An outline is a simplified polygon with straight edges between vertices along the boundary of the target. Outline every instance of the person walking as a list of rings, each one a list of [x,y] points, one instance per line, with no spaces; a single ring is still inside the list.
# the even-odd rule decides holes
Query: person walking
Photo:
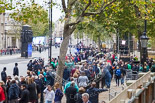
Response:
[[[19,99],[19,103],[28,103],[29,101],[29,92],[27,88],[26,84],[22,84],[21,87],[22,92],[21,93],[21,98]]]
[[[45,89],[44,91],[45,95],[45,103],[53,103],[55,96],[55,94],[53,90],[52,89],[51,85],[48,85]]]
[[[19,76],[18,63],[15,63],[15,66],[13,70],[13,76]]]
[[[108,69],[109,68],[105,67],[103,68],[102,77],[103,77],[102,80],[106,79],[105,80],[105,83],[108,89],[109,87],[110,89],[111,82],[111,78],[112,78],[111,74]],[[103,81],[102,88],[103,88],[104,83]]]
[[[121,71],[118,65],[117,68],[115,72],[116,85],[117,86],[119,86],[119,82],[121,77]]]
[[[122,63],[121,68],[121,74],[122,72],[121,77],[121,85],[124,85],[124,79],[126,74],[126,70],[124,65]]]
[[[32,71],[32,61],[31,59],[27,65],[27,70]]]
[[[1,77],[2,81],[6,84],[7,76],[6,71],[6,67],[4,67],[2,72],[1,73]]]

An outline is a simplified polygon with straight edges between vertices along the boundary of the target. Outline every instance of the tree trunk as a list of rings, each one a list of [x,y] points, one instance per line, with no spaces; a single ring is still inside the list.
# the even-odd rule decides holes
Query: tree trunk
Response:
[[[98,36],[98,46],[100,53],[101,51],[101,43],[100,36]]]
[[[63,75],[65,63],[65,59],[67,52],[68,48],[69,40],[71,36],[71,35],[75,29],[75,27],[70,28],[68,25],[67,27],[65,23],[63,34],[63,40],[60,48],[60,52],[58,62],[58,69],[57,67],[55,82],[59,82],[61,88],[62,86]]]

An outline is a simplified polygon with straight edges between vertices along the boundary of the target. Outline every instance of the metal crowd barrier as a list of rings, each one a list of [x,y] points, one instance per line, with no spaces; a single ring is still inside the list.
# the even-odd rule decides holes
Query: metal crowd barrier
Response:
[[[148,73],[139,73],[140,78],[137,80],[133,80],[131,84],[124,90],[110,101],[110,103],[153,103],[153,102],[155,99],[155,74],[150,72],[146,72]]]

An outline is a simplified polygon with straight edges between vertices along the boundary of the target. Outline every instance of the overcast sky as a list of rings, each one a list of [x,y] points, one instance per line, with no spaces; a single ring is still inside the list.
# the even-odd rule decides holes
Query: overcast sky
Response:
[[[53,17],[53,22],[55,22],[60,19],[60,18],[63,14],[60,9],[62,8],[59,7],[58,9],[57,6],[55,6],[51,9],[53,9],[53,13],[51,14],[53,14],[52,19]],[[44,5],[43,1],[44,1],[48,2],[52,0],[35,0],[35,2],[45,7],[45,8],[49,6],[45,5]],[[61,5],[61,0],[53,0],[53,2],[57,2],[56,3]]]
[[[60,20],[60,18],[63,14],[60,9],[61,8],[57,8],[55,7],[57,6],[53,7],[53,14],[52,12],[53,16],[53,22],[57,21],[59,18]],[[58,4],[61,4],[61,0],[56,0]]]
[[[60,18],[63,14],[60,9],[62,8],[59,7],[58,9],[57,6],[55,6],[51,9],[53,9],[53,13],[51,14],[53,14],[52,19],[53,17],[53,22],[55,22],[60,19]],[[48,2],[52,0],[35,0],[35,3],[40,4],[40,5],[45,7],[47,10],[48,5],[44,5],[46,4],[42,1],[44,1]],[[16,5],[17,2],[21,2],[23,0],[13,0],[13,5]],[[53,2],[55,2],[61,5],[61,0],[53,0]],[[27,5],[29,1],[30,4],[31,0],[25,0],[23,1],[26,2]],[[9,10],[6,12],[14,12],[11,10],[12,11]],[[10,2],[10,0],[7,0],[7,2]]]

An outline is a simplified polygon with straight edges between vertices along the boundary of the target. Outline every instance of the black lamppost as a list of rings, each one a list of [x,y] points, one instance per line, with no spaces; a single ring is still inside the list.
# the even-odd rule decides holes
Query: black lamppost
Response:
[[[144,30],[143,34],[140,38],[141,45],[142,51],[142,60],[141,61],[143,65],[143,70],[144,68],[144,62],[146,62],[147,52],[147,46],[149,38],[148,38],[146,34],[147,32],[147,21],[145,17],[144,24]],[[145,8],[147,8],[147,5],[145,5]],[[144,1],[147,2],[147,0]],[[145,16],[146,18],[146,13]]]
[[[51,5],[49,7],[49,32],[50,30],[49,35],[49,39],[50,37],[49,42],[50,40],[49,47],[49,53],[50,65],[51,65],[52,51],[52,9],[51,4],[52,6],[52,0],[47,4]]]
[[[149,38],[146,36],[146,33],[145,30],[143,34],[140,38],[142,51],[142,60],[141,61],[143,65],[143,70],[145,66],[144,67],[144,62],[146,62],[147,52],[147,46]]]

